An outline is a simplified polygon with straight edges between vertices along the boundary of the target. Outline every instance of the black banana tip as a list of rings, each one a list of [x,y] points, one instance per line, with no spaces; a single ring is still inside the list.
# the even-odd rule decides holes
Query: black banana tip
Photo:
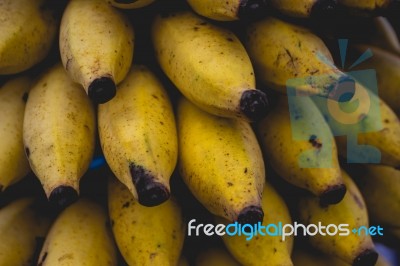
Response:
[[[312,8],[311,13],[311,17],[314,18],[326,18],[335,14],[336,9],[337,5],[337,0],[319,0],[317,1],[316,1]]]
[[[88,88],[88,95],[89,97],[93,102],[101,104],[101,103],[105,103],[113,98],[116,94],[116,86],[114,82],[111,78],[107,77],[102,77],[96,79],[92,81]]]
[[[78,200],[78,193],[73,187],[67,186],[61,185],[63,186],[56,187],[51,193],[49,197],[49,202],[54,205],[57,209],[63,209],[70,205],[76,201]]]
[[[263,92],[259,90],[247,90],[242,93],[242,95],[240,101],[240,109],[243,114],[252,121],[257,121],[261,119],[268,113],[269,109],[269,103],[267,95]]]
[[[264,214],[264,213],[261,207],[257,206],[248,206],[241,211],[238,216],[237,221],[240,224],[256,224],[259,222],[263,222]]]
[[[267,8],[266,0],[240,0],[239,8],[237,14],[238,18],[243,19],[247,19],[262,16],[265,12],[266,14],[266,6]]]
[[[170,196],[170,192],[169,191],[163,184],[159,183],[142,183],[138,185],[137,184],[138,199],[139,203],[144,206],[150,207],[159,205],[168,200]]]
[[[338,203],[343,199],[345,195],[347,190],[345,185],[343,184],[338,184],[340,185],[331,186],[326,189],[322,194],[320,197],[320,205],[325,206]]]
[[[369,249],[365,250],[357,256],[353,262],[352,266],[373,266],[376,264],[378,257],[378,253],[374,250]]]

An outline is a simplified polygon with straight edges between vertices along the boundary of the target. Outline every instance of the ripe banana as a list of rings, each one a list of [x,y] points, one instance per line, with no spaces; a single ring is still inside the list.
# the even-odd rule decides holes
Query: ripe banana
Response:
[[[176,124],[172,106],[168,96],[162,85],[151,71],[143,66],[133,66],[127,77],[118,87],[116,96],[110,101],[98,107],[98,124],[100,141],[104,155],[111,169],[118,178],[131,192],[141,205],[150,206],[158,205],[167,200],[170,194],[169,180],[176,165],[178,152]]]
[[[328,15],[334,11],[338,0],[277,0],[270,0],[270,4],[276,9],[282,13],[294,17],[304,18],[313,17],[322,17]]]
[[[244,17],[249,17],[257,13],[263,12],[263,10],[266,6],[266,0],[249,0],[245,1],[241,0],[187,0],[188,3],[195,12],[203,16],[214,20],[221,21],[231,21],[238,20]]]
[[[131,24],[124,14],[120,12],[103,0],[70,0],[64,11],[61,22],[59,40],[59,47],[63,65],[72,79],[74,81],[82,85],[85,91],[94,102],[98,103],[102,103],[106,102],[115,96],[116,90],[116,84],[120,83],[128,72],[132,62],[133,57],[134,39],[134,31]]]
[[[31,168],[41,182],[44,190],[49,200],[62,208],[76,200],[79,193],[79,180],[88,168],[94,151],[95,139],[95,117],[94,108],[82,89],[70,79],[60,63],[45,72],[30,91],[26,105],[23,126],[23,138],[25,149]]]
[[[239,262],[236,261],[228,251],[223,248],[219,247],[213,247],[215,248],[210,248],[200,252],[196,257],[195,266],[240,266]]]
[[[250,124],[243,120],[218,117],[201,110],[185,98],[181,98],[178,104],[177,116],[178,122],[179,157],[178,164],[179,171],[184,181],[193,194],[212,214],[223,217],[230,221],[237,221],[241,223],[256,223],[263,220],[264,215],[261,206],[261,200],[265,177],[265,170],[261,150]]]
[[[204,110],[213,114],[226,117],[239,117],[251,120],[256,120],[265,114],[267,105],[267,99],[265,93],[255,89],[255,80],[252,65],[245,49],[239,40],[232,32],[212,24],[203,18],[189,11],[183,11],[162,16],[157,16],[152,26],[152,37],[156,56],[161,67],[165,73],[185,97]]]
[[[13,74],[21,72],[28,69],[41,61],[45,58],[55,40],[57,31],[57,19],[53,11],[46,6],[46,0],[2,0],[0,6],[0,75]]]
[[[106,0],[108,3],[118,8],[125,9],[134,9],[144,7],[154,2],[156,0]]]
[[[34,255],[37,243],[38,240],[45,237],[50,226],[50,219],[38,211],[34,198],[22,198],[10,203],[1,209],[0,210],[0,232],[1,236],[0,247],[0,265],[14,265],[23,266],[36,265],[34,259]]]
[[[82,198],[65,209],[57,218],[53,224],[46,238],[38,259],[38,265],[44,266],[63,265],[81,265],[100,266],[117,265],[116,249],[108,223],[108,218],[106,213],[101,206],[87,199]]]
[[[298,93],[309,95],[315,94],[326,96],[346,75],[334,66],[332,57],[328,49],[320,38],[308,29],[297,25],[286,22],[277,18],[269,17],[249,25],[247,32],[247,37],[245,43],[247,50],[255,68],[256,76],[266,85],[273,89],[286,94],[287,87],[295,87]]]
[[[23,129],[23,123],[26,100],[27,95],[31,85],[31,79],[25,76],[21,76],[13,79],[4,84],[0,89],[0,193],[9,186],[17,182],[27,175],[30,170],[29,163],[25,155],[22,135]]]
[[[261,146],[273,169],[283,178],[288,182],[294,185],[308,190],[320,198],[321,204],[334,204],[340,202],[344,196],[346,190],[342,179],[335,142],[331,130],[318,109],[309,97],[295,97],[295,102],[289,106],[289,99],[285,96],[280,96],[274,109],[262,120],[257,124],[257,133],[261,142]]]
[[[180,208],[173,197],[159,206],[151,207],[145,207],[138,203],[127,188],[115,178],[110,178],[108,189],[108,205],[112,228],[117,245],[123,257],[128,264],[132,266],[138,265],[142,266],[159,265],[163,265],[168,266],[177,265],[180,257],[185,235],[185,225]]]
[[[222,236],[222,238],[225,245],[230,252],[241,264],[251,266],[260,266],[264,265],[273,266],[292,266],[291,255],[294,238],[293,236],[287,237],[283,242],[280,236],[260,235],[254,235],[252,239],[246,240],[247,236],[243,235],[237,236],[239,235],[230,236],[226,234]],[[266,214],[262,223],[263,226],[267,226],[270,224],[291,224],[292,220],[288,209],[283,199],[271,185],[266,183],[264,187],[262,202],[262,208]],[[217,219],[217,221],[223,222],[223,219]]]
[[[326,229],[325,235],[317,234],[309,238],[309,242],[316,248],[327,254],[333,255],[350,264],[354,265],[374,265],[378,257],[378,253],[374,249],[374,245],[370,236],[363,233],[353,233],[351,230],[360,228],[362,226],[369,227],[367,209],[363,197],[355,184],[351,179],[346,172],[342,171],[342,175],[347,189],[347,193],[341,202],[335,205],[330,205],[326,207],[321,206],[319,202],[314,198],[310,197],[300,199],[297,210],[299,214],[299,220],[306,225],[312,224],[316,225],[320,224],[327,227],[331,224],[335,224],[338,228],[340,224],[347,224],[348,234],[341,230]],[[327,232],[333,232],[336,231],[336,234],[328,234]],[[341,231],[345,235],[340,235]]]

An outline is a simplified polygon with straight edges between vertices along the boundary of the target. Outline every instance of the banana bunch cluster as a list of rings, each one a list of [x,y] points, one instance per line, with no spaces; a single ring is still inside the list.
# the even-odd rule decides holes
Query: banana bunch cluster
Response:
[[[316,265],[391,265],[377,251],[374,238],[368,234],[329,234],[295,238],[292,234],[283,241],[278,237],[257,235],[250,240],[244,235],[218,237],[214,245],[209,239],[196,241],[186,235],[188,219],[203,207],[204,220],[216,224],[246,224],[267,226],[271,224],[348,224],[350,229],[378,224],[394,239],[400,240],[400,88],[400,44],[391,15],[397,9],[398,1],[312,0],[214,0],[160,1],[148,0],[125,1],[109,0],[0,0],[0,232],[3,236],[0,246],[0,265],[219,265],[311,266]],[[335,102],[331,93],[350,77],[337,63],[336,54],[328,42],[341,36],[352,37],[351,53],[360,54],[369,49],[374,56],[353,69],[372,69],[376,71],[379,94],[368,93],[368,85],[354,80],[356,92],[335,111],[351,110],[351,116],[358,121],[356,126],[328,121]],[[361,147],[375,147],[380,153],[379,163],[355,165],[345,161],[352,159],[351,140]],[[41,192],[10,196],[7,192],[24,185],[23,181],[31,177],[38,181]],[[89,188],[82,188],[81,181],[94,172],[99,158],[105,161],[97,182]],[[338,13],[346,15],[340,30],[324,19],[337,17]],[[294,86],[298,95],[295,108],[290,103],[288,85]],[[362,107],[365,102],[378,106],[380,112],[372,113]],[[107,185],[95,189],[102,178]],[[364,128],[381,128],[370,132]],[[100,191],[94,196],[87,191]]]

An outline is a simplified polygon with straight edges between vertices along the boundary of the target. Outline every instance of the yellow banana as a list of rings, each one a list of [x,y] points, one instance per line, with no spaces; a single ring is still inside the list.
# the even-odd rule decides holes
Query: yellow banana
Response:
[[[378,257],[378,253],[374,250],[374,246],[370,234],[365,234],[364,230],[361,231],[360,227],[364,227],[368,228],[369,224],[367,210],[363,197],[355,184],[347,174],[343,170],[342,175],[347,188],[347,193],[341,202],[335,205],[331,205],[324,207],[314,198],[310,197],[301,199],[298,204],[299,220],[306,225],[313,224],[317,227],[319,224],[326,227],[323,234],[319,233],[309,237],[309,242],[316,248],[327,254],[333,255],[350,264],[355,265],[374,265]],[[359,230],[358,233],[352,233],[353,229]],[[336,226],[336,229],[332,229],[332,224]]]
[[[304,18],[313,17],[322,17],[328,15],[334,11],[338,0],[277,0],[270,0],[271,5],[276,9],[284,14],[294,17]]]
[[[176,124],[172,107],[168,96],[162,85],[151,71],[143,66],[134,66],[126,78],[118,87],[117,94],[114,99],[98,107],[98,119],[99,135],[104,155],[111,169],[121,182],[126,186],[140,203],[146,206],[154,206],[160,204],[168,199],[170,194],[169,179],[176,165],[178,152]]]
[[[209,211],[215,215],[223,217],[230,221],[237,221],[241,223],[256,223],[262,220],[264,215],[261,206],[262,191],[265,180],[265,172],[262,154],[255,135],[249,123],[243,120],[218,117],[201,110],[185,98],[181,98],[177,109],[179,159],[178,164],[180,173],[184,181],[193,194]]]
[[[105,0],[109,3],[114,6],[118,8],[125,9],[134,9],[144,7],[154,2],[156,0]]]
[[[0,209],[0,232],[1,236],[0,247],[0,265],[14,265],[23,266],[36,265],[34,259],[35,251],[38,239],[45,237],[50,226],[50,219],[41,213],[39,211],[33,198],[20,198]]]
[[[128,72],[132,62],[134,45],[134,31],[132,26],[124,14],[120,12],[103,0],[71,0],[68,3],[62,17],[60,29],[59,42],[59,46],[62,62],[72,80],[82,85],[85,91],[94,102],[101,103],[106,102],[116,95],[116,84],[120,83]]]
[[[213,114],[226,117],[240,117],[251,120],[255,120],[266,113],[267,101],[265,93],[255,89],[255,80],[252,65],[245,49],[239,40],[232,32],[212,24],[203,18],[189,11],[184,11],[163,16],[157,16],[153,24],[152,37],[156,56],[161,67],[165,73],[185,97],[204,110]]]
[[[196,258],[195,265],[198,266],[240,266],[239,262],[236,261],[228,251],[220,247],[213,247],[215,248],[210,248],[203,251],[198,254]]]
[[[398,0],[338,0],[338,3],[349,13],[353,15],[369,15],[378,14],[385,11],[385,10],[389,9],[391,4],[397,1]]]
[[[145,207],[138,203],[127,188],[121,183],[114,178],[110,178],[108,190],[108,204],[113,233],[117,244],[125,261],[131,266],[163,265],[168,266],[177,265],[180,257],[185,235],[185,225],[180,208],[173,197],[159,206],[151,207]]]
[[[250,57],[254,65],[256,76],[265,84],[271,88],[280,92],[286,93],[288,87],[295,87],[298,93],[302,93],[307,95],[316,94],[326,96],[346,75],[334,66],[332,57],[328,49],[320,38],[308,29],[273,17],[269,17],[249,25],[247,32],[247,36],[245,44]]]
[[[23,126],[23,138],[25,149],[31,168],[39,179],[49,200],[62,208],[76,200],[79,193],[79,181],[88,168],[93,155],[95,142],[95,116],[94,109],[90,101],[81,88],[69,78],[61,64],[57,64],[45,72],[30,91],[25,110]]]
[[[21,72],[28,69],[42,60],[49,52],[51,47],[55,40],[58,26],[57,19],[54,13],[50,8],[46,7],[46,0],[2,0],[0,7],[0,75],[13,74]]]
[[[251,239],[247,240],[249,236],[243,235],[237,236],[239,235],[230,236],[226,234],[222,236],[225,245],[232,255],[242,264],[248,266],[260,266],[264,265],[273,266],[292,266],[291,255],[294,238],[293,236],[287,237],[283,241],[280,236],[260,235],[262,234],[257,232]],[[266,227],[271,224],[279,225],[279,223],[286,224],[291,224],[292,220],[288,209],[283,199],[271,185],[266,183],[264,187],[262,202],[262,208],[266,214],[262,223],[262,225]],[[223,219],[217,219],[217,221],[223,222]],[[275,232],[276,229],[271,229]]]
[[[263,10],[266,5],[266,0],[252,0],[248,1],[238,0],[187,0],[192,9],[198,14],[211,19],[219,21],[230,21],[239,20],[240,18],[247,17],[263,12]]]
[[[0,192],[7,188],[10,185],[17,182],[27,175],[30,170],[29,163],[25,155],[22,135],[24,114],[27,94],[31,86],[31,79],[25,76],[11,79],[0,88]]]
[[[47,265],[52,266],[56,265],[63,266],[77,265],[100,266],[106,266],[117,265],[116,249],[110,228],[107,226],[108,222],[107,214],[100,205],[89,200],[82,198],[65,209],[57,218],[51,227],[40,253],[37,265],[45,266]]]
[[[295,97],[296,101],[294,105],[289,106],[289,99],[285,96],[280,96],[274,109],[262,120],[257,124],[257,132],[261,143],[262,148],[272,167],[280,176],[290,183],[294,185],[308,190],[320,198],[321,204],[334,204],[340,202],[344,196],[346,190],[342,179],[335,142],[331,130],[318,109],[309,97]]]

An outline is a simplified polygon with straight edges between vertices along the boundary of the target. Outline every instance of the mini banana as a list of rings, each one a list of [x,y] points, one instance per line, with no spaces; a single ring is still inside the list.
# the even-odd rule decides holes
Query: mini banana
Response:
[[[319,197],[322,204],[334,204],[340,202],[344,196],[346,189],[342,180],[337,151],[333,135],[319,110],[309,97],[294,97],[295,102],[289,106],[289,99],[285,96],[280,96],[274,109],[262,120],[257,124],[257,133],[261,142],[261,146],[272,167],[280,176],[293,185],[309,190],[315,195]]]
[[[37,265],[44,266],[51,266],[56,265],[63,266],[76,265],[103,266],[117,265],[117,254],[111,231],[108,225],[108,219],[107,214],[100,205],[89,200],[82,198],[65,209],[59,215],[51,227],[40,253]]]
[[[253,63],[257,77],[266,85],[273,89],[283,93],[287,93],[287,87],[294,87],[299,94],[311,95],[314,94],[326,96],[334,89],[341,80],[347,76],[334,66],[332,56],[322,40],[310,30],[301,26],[286,22],[277,18],[269,17],[252,24],[247,28],[247,34],[245,44],[250,57]]]
[[[49,218],[39,212],[37,204],[33,198],[21,198],[12,202],[0,209],[0,232],[1,236],[0,249],[0,265],[14,265],[23,266],[36,265],[34,259],[35,251],[37,247],[37,240],[45,237],[50,226],[51,222]]]
[[[224,218],[230,221],[237,221],[241,223],[256,223],[263,220],[263,211],[261,207],[261,200],[265,176],[264,164],[260,148],[255,135],[249,123],[240,119],[231,119],[215,116],[200,109],[185,98],[181,98],[177,109],[178,123],[179,171],[184,181],[195,197],[213,214]]]
[[[352,233],[353,229],[358,229],[363,226],[368,228],[369,224],[367,211],[367,207],[361,194],[354,182],[350,178],[347,173],[343,171],[342,175],[347,188],[347,192],[343,199],[340,203],[323,207],[315,198],[309,197],[302,198],[299,202],[297,210],[299,214],[299,220],[306,225],[313,224],[318,226],[319,223],[326,228],[325,235],[318,233],[308,238],[309,242],[317,249],[327,254],[337,257],[346,262],[353,265],[374,265],[378,257],[378,253],[374,249],[374,245],[372,241],[371,236],[364,233]],[[330,224],[340,227],[340,224],[348,224],[340,230],[327,229]],[[336,234],[331,233],[336,230]]]
[[[130,22],[123,14],[103,0],[73,0],[68,2],[63,14],[61,22],[59,38],[59,47],[63,65],[72,79],[74,81],[82,85],[87,94],[94,102],[101,103],[106,102],[116,95],[116,84],[120,83],[129,71],[133,59],[134,39],[134,30]]]
[[[252,0],[248,1],[238,0],[187,0],[188,3],[195,12],[203,16],[214,20],[221,21],[230,21],[239,20],[240,18],[247,17],[251,16],[257,13],[263,12],[263,10],[266,6],[266,0]]]
[[[24,151],[23,138],[23,121],[27,95],[32,83],[29,77],[23,76],[11,80],[4,84],[0,89],[0,192],[7,188],[8,186],[17,182],[27,175],[30,171],[30,167]]]
[[[278,0],[270,0],[270,4],[276,9],[282,13],[294,17],[304,18],[313,17],[322,17],[328,15],[334,11],[337,4],[337,0]]]
[[[230,236],[226,234],[221,237],[230,253],[243,265],[254,266],[260,266],[264,265],[273,266],[293,266],[291,258],[291,254],[293,246],[294,237],[290,236],[283,241],[280,236],[272,236],[268,235],[254,234],[252,238],[247,241],[247,236],[243,234],[239,236],[238,235]],[[291,224],[292,220],[287,206],[283,199],[271,185],[266,183],[264,187],[262,202],[262,208],[266,214],[262,223],[262,225],[266,227],[271,224]],[[223,222],[223,219],[217,219],[217,221]]]
[[[255,89],[255,80],[252,65],[245,49],[237,37],[230,31],[214,25],[205,19],[189,11],[183,11],[162,16],[157,16],[152,26],[152,38],[156,56],[161,67],[165,73],[185,97],[204,110],[216,115],[227,117],[239,117],[250,120],[256,120],[265,114],[267,110],[267,98],[265,93]]]
[[[205,250],[200,252],[196,257],[195,266],[238,266],[242,265],[238,263],[226,249],[219,247],[215,247],[213,248],[209,248]]]
[[[153,3],[156,0],[105,0],[109,3],[114,6],[118,8],[125,9],[134,9],[144,7]]]
[[[23,139],[26,155],[33,171],[39,179],[49,200],[62,208],[76,200],[79,193],[79,181],[88,168],[93,155],[95,142],[95,113],[91,102],[82,89],[70,79],[60,63],[45,72],[31,90],[26,105],[23,126]]]
[[[53,11],[46,6],[46,0],[39,0],[35,1],[27,0],[2,0],[0,7],[0,75],[13,74],[21,72],[28,69],[43,60],[49,51],[56,38],[58,21]]]
[[[115,178],[110,178],[108,189],[108,205],[112,228],[117,245],[125,261],[131,266],[139,265],[142,266],[161,265],[170,266],[177,265],[180,258],[182,248],[185,236],[185,226],[180,207],[179,207],[174,198],[172,198],[160,205],[153,207],[147,207],[143,206],[137,202],[128,189]]]
[[[127,77],[118,87],[116,96],[110,101],[98,107],[98,124],[100,141],[104,155],[111,169],[121,182],[125,184],[140,203],[146,206],[154,206],[160,204],[168,199],[170,194],[169,179],[176,166],[178,150],[177,143],[177,134],[174,113],[168,96],[162,85],[151,71],[143,66],[134,66]]]

